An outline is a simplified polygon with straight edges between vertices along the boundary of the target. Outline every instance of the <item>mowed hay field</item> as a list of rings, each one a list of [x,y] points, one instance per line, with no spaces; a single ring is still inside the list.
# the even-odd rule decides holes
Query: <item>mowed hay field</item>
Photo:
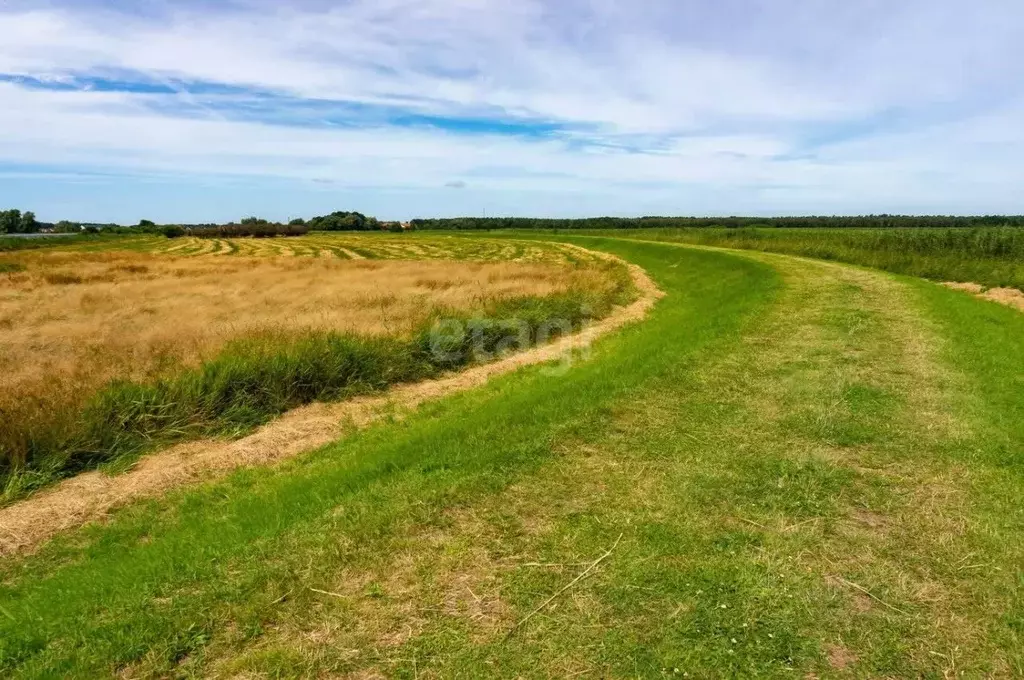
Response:
[[[188,236],[172,239],[156,236],[138,236],[95,240],[69,246],[65,250],[79,252],[122,250],[173,255],[177,257],[213,256],[272,257],[314,257],[350,260],[375,259],[505,261],[525,263],[574,264],[593,262],[595,257],[579,251],[565,249],[530,241],[515,241],[478,235],[469,239],[449,235],[423,234],[410,235],[385,233],[361,234],[330,232],[314,232],[300,238],[197,238]]]
[[[135,240],[10,254],[1,258],[8,271],[0,276],[0,463],[19,467],[59,446],[96,394],[116,383],[153,384],[214,361],[228,347],[245,343],[284,348],[307,337],[350,337],[395,339],[407,343],[437,316],[467,317],[521,301],[562,298],[583,292],[607,299],[621,282],[603,262],[544,245],[515,249],[482,247],[461,240],[445,251],[433,248],[434,259],[415,259],[426,247],[399,248],[367,237],[346,240],[375,255],[373,259],[321,256],[324,247],[293,238],[286,245],[268,240],[238,239],[231,242],[238,257],[217,258],[218,245],[204,241],[188,257],[161,249],[168,244],[191,246],[191,240]],[[17,496],[17,483],[7,493]],[[452,259],[468,252],[470,259]]]

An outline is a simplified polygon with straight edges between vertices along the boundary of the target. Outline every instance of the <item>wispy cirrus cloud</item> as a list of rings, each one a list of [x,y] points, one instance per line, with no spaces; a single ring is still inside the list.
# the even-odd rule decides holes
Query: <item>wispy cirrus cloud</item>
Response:
[[[415,199],[385,213],[400,217],[426,210],[459,213],[507,192],[519,212],[550,210],[549,193],[573,194],[564,212],[722,212],[1021,211],[1019,153],[1024,150],[1024,8],[1011,1],[909,0],[896,6],[878,1],[805,3],[794,0],[632,0],[522,0],[349,0],[345,2],[121,2],[53,3],[45,8],[15,0],[0,10],[0,170],[34,165],[57,173],[171,173],[200,183],[215,177],[259,178],[261,193],[276,177],[296,197],[293,181],[361,190],[366,202],[395,189],[413,192]],[[18,191],[45,198],[46,188],[22,183]]]

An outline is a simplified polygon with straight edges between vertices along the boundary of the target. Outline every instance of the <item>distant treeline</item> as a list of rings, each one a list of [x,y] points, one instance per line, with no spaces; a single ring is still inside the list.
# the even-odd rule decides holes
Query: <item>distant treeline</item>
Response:
[[[162,232],[169,237],[175,237],[187,235],[202,237],[251,237],[296,236],[307,233],[312,230],[321,231],[378,231],[383,230],[402,231],[401,223],[394,222],[383,222],[358,212],[337,211],[328,215],[312,217],[309,221],[297,217],[286,224],[278,223],[255,217],[249,217],[236,224],[167,225],[161,228]],[[144,220],[139,227],[145,227],[152,224]]]
[[[23,212],[16,209],[0,210],[0,234],[63,233],[136,233],[156,230],[156,225],[146,220],[142,220],[138,226],[128,227],[112,223],[90,223],[64,220],[54,223],[38,221],[34,213],[30,211]]]
[[[389,222],[383,222],[374,217],[357,212],[337,211],[326,215],[313,217],[308,220],[301,218],[292,219],[286,224],[270,221],[256,217],[248,217],[243,219],[237,224],[222,225],[214,224],[185,224],[167,225],[162,228],[173,227],[179,227],[184,230],[190,230],[194,234],[200,231],[214,229],[221,229],[240,226],[285,227],[303,228],[316,231],[374,231],[392,228],[396,225],[400,227],[399,223]],[[139,227],[149,226],[153,223],[143,219]]]
[[[773,217],[648,217],[632,218],[602,217],[571,219],[522,218],[510,217],[471,217],[412,220],[412,226],[419,230],[464,230],[543,229],[547,230],[580,229],[733,228],[852,228],[878,229],[899,228],[962,228],[1004,226],[1024,227],[1024,216],[905,216],[884,215],[850,216]]]
[[[41,232],[72,233],[163,233],[173,237],[188,234],[196,236],[251,236],[300,235],[311,230],[324,231],[377,231],[382,230],[401,231],[401,223],[381,221],[374,217],[351,211],[338,211],[306,220],[302,218],[291,219],[287,224],[271,221],[257,217],[247,217],[236,223],[223,224],[213,223],[191,224],[159,224],[143,218],[137,225],[100,224],[63,220],[55,223],[39,222],[32,212],[16,210],[0,210],[0,234],[36,233]]]
[[[434,230],[499,230],[508,229],[579,230],[705,228],[859,228],[863,229],[1024,227],[1024,215],[954,216],[913,216],[893,215],[770,217],[668,217],[650,216],[633,218],[603,217],[560,219],[513,217],[474,217],[415,219],[406,224],[385,221],[353,211],[338,211],[308,219],[296,218],[285,224],[249,216],[236,224],[159,224],[143,219],[136,225],[128,227],[112,224],[83,223],[64,220],[56,223],[38,222],[33,213],[16,210],[0,211],[0,233],[69,232],[140,233],[189,233],[199,236],[247,236],[294,235],[285,227],[302,228],[313,231],[401,231],[411,229]],[[260,233],[244,234],[241,226]]]
[[[185,236],[192,236],[202,238],[248,237],[263,238],[281,236],[300,236],[308,233],[309,228],[303,224],[293,224],[285,225],[278,223],[273,223],[257,218],[247,218],[238,223],[184,227],[175,225],[163,227],[161,232],[170,239]]]

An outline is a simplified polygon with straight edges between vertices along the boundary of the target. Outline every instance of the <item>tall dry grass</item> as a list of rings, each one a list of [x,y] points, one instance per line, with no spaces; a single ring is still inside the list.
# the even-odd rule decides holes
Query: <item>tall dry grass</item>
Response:
[[[281,385],[257,392],[279,394],[271,402],[254,404],[252,393],[243,394],[244,409],[224,384],[274,369],[266,384],[289,382],[293,371],[322,373],[353,357],[369,356],[363,364],[386,367],[366,373],[375,385],[385,378],[387,363],[399,365],[425,323],[440,312],[465,316],[503,303],[556,296],[572,291],[590,291],[599,298],[611,296],[617,281],[597,267],[568,268],[545,264],[423,261],[345,261],[323,258],[180,258],[128,252],[75,253],[35,252],[7,258],[25,269],[0,275],[0,467],[11,470],[80,438],[83,413],[110,396],[101,419],[116,418],[156,399],[165,405],[203,398],[203,419],[217,418],[217,406],[196,391],[219,394],[243,423],[320,394],[342,394],[348,378],[304,391]],[[99,445],[115,447],[125,424],[103,422]],[[158,431],[160,416],[142,408],[143,425],[131,424],[138,431]],[[381,339],[367,344],[331,339],[369,336]],[[184,427],[196,412],[180,411],[175,422]],[[289,360],[289,346],[307,348]],[[192,375],[184,393],[178,377]],[[415,377],[419,368],[409,366],[402,375]],[[164,384],[156,393],[145,386]],[[335,361],[326,368],[316,361]]]
[[[578,284],[593,285],[586,271],[507,263],[371,261],[235,259],[212,262],[199,259],[176,260],[129,253],[59,254],[21,259],[27,270],[0,278],[0,389],[5,399],[39,391],[31,385],[57,382],[74,391],[114,378],[145,379],[181,365],[192,365],[215,354],[228,340],[267,332],[327,330],[365,334],[407,334],[438,309],[469,310],[489,300],[523,296],[547,296]]]

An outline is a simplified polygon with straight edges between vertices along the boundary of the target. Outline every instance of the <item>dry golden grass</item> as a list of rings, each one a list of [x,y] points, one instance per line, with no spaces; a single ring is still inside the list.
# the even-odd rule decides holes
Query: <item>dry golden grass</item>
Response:
[[[612,285],[598,269],[506,262],[341,260],[318,257],[284,258],[202,257],[182,258],[133,252],[32,252],[4,258],[25,265],[27,271],[0,275],[0,411],[8,418],[39,411],[43,402],[64,407],[77,403],[111,378],[144,380],[208,359],[232,339],[270,332],[287,334],[311,330],[331,330],[370,334],[406,334],[439,309],[467,311],[499,298],[522,296],[545,296],[576,287],[592,289]],[[209,240],[210,253],[220,246]]]
[[[16,551],[31,550],[61,530],[105,517],[110,510],[137,499],[159,495],[173,488],[223,474],[240,467],[272,464],[339,439],[347,433],[387,418],[400,419],[428,400],[483,385],[493,377],[526,366],[567,358],[580,347],[587,347],[599,337],[644,317],[663,294],[643,270],[634,265],[625,265],[640,297],[576,334],[443,377],[395,387],[383,395],[358,397],[334,404],[315,403],[295,409],[247,436],[233,441],[203,440],[182,443],[149,456],[126,474],[111,476],[94,471],[78,475],[50,490],[10,506],[0,508],[0,556]]]
[[[1024,311],[1024,292],[1014,288],[1002,287],[989,289],[980,284],[968,282],[945,282],[944,286],[969,293],[979,297]]]

